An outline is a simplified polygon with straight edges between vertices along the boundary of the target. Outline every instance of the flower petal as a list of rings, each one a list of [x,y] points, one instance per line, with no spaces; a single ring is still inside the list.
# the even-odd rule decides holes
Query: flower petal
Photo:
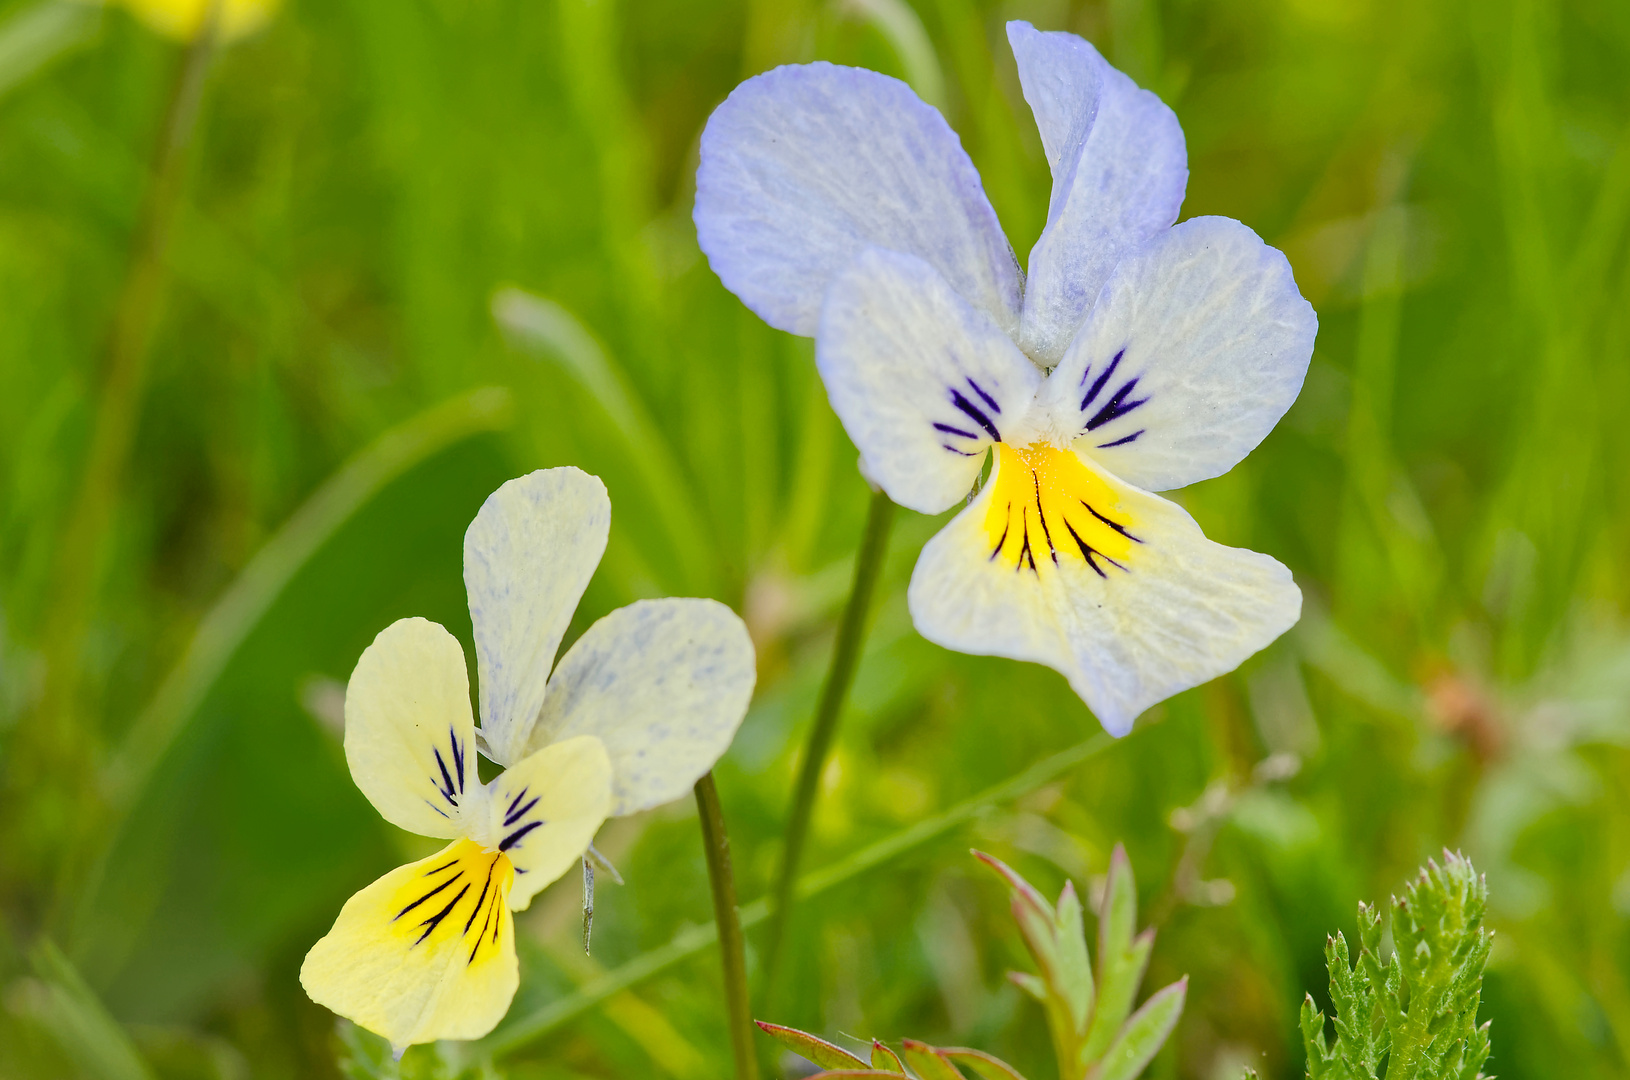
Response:
[[[986,447],[1023,427],[1041,376],[1001,329],[960,297],[931,265],[912,255],[870,248],[833,282],[822,316],[815,357],[833,406],[865,460],[867,471],[898,504],[926,513],[940,513],[968,493],[982,466]]]
[[[506,855],[514,863],[517,879],[508,899],[511,910],[525,910],[535,893],[557,879],[580,859],[610,811],[612,774],[606,747],[593,736],[579,736],[561,741],[529,755],[494,779],[488,786],[490,814],[488,828],[479,839]]]
[[[312,1000],[401,1046],[443,1039],[474,1039],[487,1034],[506,1013],[519,982],[511,912],[503,901],[515,876],[508,859],[469,840],[458,840],[433,856],[391,871],[347,900],[330,932],[312,947],[301,966],[300,981]]]
[[[534,746],[581,733],[599,737],[610,753],[613,795],[610,815],[621,816],[683,797],[726,751],[745,714],[755,682],[755,655],[742,619],[724,605],[708,599],[670,598],[639,601],[599,619],[569,650],[556,669],[533,738]]]
[[[1091,44],[1071,33],[1038,32],[1026,22],[1009,22],[1008,32],[1025,94],[1041,130],[1054,178],[1047,226],[1031,252],[1019,341],[1028,354],[1044,366],[1053,366],[1062,355],[1114,267],[1125,253],[1171,225],[1177,219],[1188,177],[1185,140],[1176,116],[1159,98],[1107,63]]]
[[[463,835],[467,786],[476,787],[475,746],[465,655],[457,640],[440,625],[421,618],[407,618],[392,624],[379,634],[361,656],[349,682],[345,700],[345,752],[351,773],[359,788],[386,820],[413,833],[445,838]]]
[[[1174,504],[1121,482],[1072,451],[1036,446],[1019,451],[1003,446],[991,478],[974,502],[926,545],[909,584],[908,601],[917,629],[927,639],[957,651],[1039,662],[1061,671],[1111,734],[1124,734],[1141,711],[1177,692],[1229,671],[1291,627],[1300,615],[1300,594],[1286,569],[1270,557],[1209,542],[1186,512]]]
[[[1116,270],[1066,356],[1037,397],[1064,430],[1080,432],[1078,448],[1127,481],[1150,490],[1168,490],[1225,473],[1261,442],[1296,398],[1305,377],[1317,330],[1317,316],[1298,290],[1288,260],[1236,220],[1206,216],[1181,223],[1125,259]]]
[[[1016,329],[1021,276],[973,164],[943,117],[898,80],[862,69],[815,63],[777,68],[743,82],[711,116],[702,135],[694,217],[700,245],[723,284],[771,326],[805,336],[814,334],[822,300],[831,279],[866,246],[880,246],[916,255],[930,262],[963,297],[1008,329]]]
[[[464,571],[473,625],[479,677],[482,734],[492,759],[507,766],[518,760],[542,701],[556,651],[578,603],[604,552],[609,531],[610,503],[602,481],[573,467],[540,470],[504,484],[488,498],[464,536]]]

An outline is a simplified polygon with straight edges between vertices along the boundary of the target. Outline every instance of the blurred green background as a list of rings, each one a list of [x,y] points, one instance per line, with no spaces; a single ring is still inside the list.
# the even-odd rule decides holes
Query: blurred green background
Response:
[[[1497,939],[1484,999],[1502,1078],[1630,1076],[1630,265],[1630,5],[1620,0],[834,0],[291,0],[264,29],[214,55],[185,153],[157,154],[188,53],[116,8],[11,0],[0,20],[0,1077],[337,1077],[341,1031],[298,987],[298,962],[352,891],[427,845],[382,823],[349,781],[338,739],[343,683],[363,646],[393,618],[424,614],[470,641],[459,567],[461,532],[492,488],[527,469],[573,463],[605,478],[615,505],[611,546],[570,631],[641,595],[713,595],[744,613],[760,652],[759,695],[718,777],[745,901],[769,888],[797,755],[824,669],[869,496],[801,341],[770,331],[721,288],[698,253],[690,220],[697,137],[709,111],[741,78],[778,63],[823,58],[899,74],[944,111],[976,162],[1017,252],[1028,252],[1045,217],[1048,172],[1002,33],[1008,17],[1082,34],[1178,112],[1193,169],[1184,213],[1236,216],[1286,251],[1322,325],[1304,394],[1265,444],[1234,472],[1178,495],[1214,539],[1267,551],[1291,566],[1308,599],[1302,625],[1238,672],[1153,709],[1126,740],[829,891],[794,918],[786,986],[765,1017],[817,1031],[981,1046],[1043,1080],[1053,1075],[1041,1013],[1001,977],[1022,955],[999,883],[965,853],[989,849],[1054,893],[1068,876],[1089,892],[1124,841],[1159,938],[1148,987],[1190,974],[1189,1007],[1152,1077],[1302,1076],[1294,1013],[1305,991],[1326,1002],[1322,944],[1444,846],[1462,847],[1488,875]],[[818,810],[809,869],[852,855],[1090,736],[1097,724],[1059,676],[1035,666],[949,654],[913,634],[903,596],[915,553],[941,522],[901,512],[858,681]],[[582,985],[710,918],[695,810],[684,802],[605,827],[600,842],[628,883],[601,886],[592,961],[578,947],[578,883],[568,874],[521,919],[523,984],[500,1068],[509,1077],[717,1077],[729,1070],[718,961],[705,949],[589,1008],[547,1011]],[[169,214],[164,250],[145,231]]]

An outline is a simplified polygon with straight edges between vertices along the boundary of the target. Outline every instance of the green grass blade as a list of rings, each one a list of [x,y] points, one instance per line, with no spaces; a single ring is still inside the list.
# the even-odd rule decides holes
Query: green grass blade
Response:
[[[41,990],[32,999],[29,1012],[89,1080],[154,1080],[154,1074],[134,1047],[124,1029],[107,1011],[64,954],[47,938],[34,948],[31,962]]]

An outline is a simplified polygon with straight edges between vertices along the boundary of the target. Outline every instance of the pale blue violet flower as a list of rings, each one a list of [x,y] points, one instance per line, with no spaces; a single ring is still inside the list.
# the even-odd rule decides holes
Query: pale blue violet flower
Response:
[[[864,470],[896,503],[930,515],[947,511],[971,491],[991,451],[991,475],[972,502],[923,548],[907,595],[915,624],[924,637],[951,649],[1043,663],[1061,672],[1111,733],[1122,734],[1149,705],[1230,670],[1295,624],[1302,598],[1287,569],[1269,556],[1210,543],[1184,509],[1153,494],[1226,473],[1264,438],[1300,392],[1318,325],[1283,256],[1238,221],[1212,216],[1175,223],[1188,179],[1184,138],[1174,113],[1075,36],[1009,22],[1007,32],[1055,181],[1045,229],[1030,255],[1028,279],[1018,266],[971,162],[942,116],[897,79],[824,63],[782,67],[743,82],[712,115],[702,138],[695,216],[700,245],[722,282],[774,328],[815,338],[817,363],[834,408],[862,456]]]

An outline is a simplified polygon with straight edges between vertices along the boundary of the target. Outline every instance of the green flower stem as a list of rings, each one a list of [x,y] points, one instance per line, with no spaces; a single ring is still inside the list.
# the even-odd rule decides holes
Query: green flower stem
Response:
[[[794,890],[821,777],[862,650],[869,611],[884,559],[895,506],[881,489],[873,495],[855,567],[850,594],[840,624],[830,665],[806,746],[786,828],[780,869],[773,893],[773,913],[765,941],[765,988],[773,989],[787,920],[794,900]]]
[[[694,785],[712,891],[715,921],[723,971],[736,1080],[759,1080],[745,965],[745,951],[730,856],[728,837],[713,776],[710,770]]]
[[[806,901],[856,879],[982,815],[992,807],[1024,796],[1116,745],[1140,738],[1136,732],[1119,742],[1100,732],[957,804],[886,837],[798,880],[795,897]],[[505,1024],[487,1038],[466,1044],[460,1060],[470,1062],[500,1058],[517,1052],[585,1014],[612,997],[666,971],[711,946],[716,939],[716,928],[705,924],[682,929],[666,944],[645,952],[566,995]],[[766,897],[745,905],[738,914],[741,927],[750,928],[768,919],[771,910]]]

